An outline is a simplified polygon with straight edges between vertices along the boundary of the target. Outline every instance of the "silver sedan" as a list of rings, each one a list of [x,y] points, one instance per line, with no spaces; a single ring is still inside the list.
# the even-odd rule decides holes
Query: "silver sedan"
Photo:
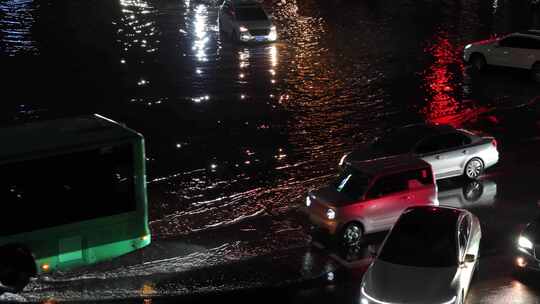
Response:
[[[470,283],[477,265],[481,234],[480,224],[476,216],[466,210],[446,207],[433,207],[417,206],[405,210],[393,227],[383,244],[378,255],[373,261],[364,275],[361,284],[361,304],[406,303],[416,303],[461,304],[465,302]]]
[[[470,179],[477,179],[485,169],[498,163],[499,155],[495,138],[487,136],[480,136],[469,131],[461,129],[456,129],[448,125],[416,124],[399,128],[388,133],[371,144],[355,150],[343,156],[340,161],[340,166],[360,161],[402,154],[411,154],[420,158],[431,164],[436,179],[446,178],[463,175]]]

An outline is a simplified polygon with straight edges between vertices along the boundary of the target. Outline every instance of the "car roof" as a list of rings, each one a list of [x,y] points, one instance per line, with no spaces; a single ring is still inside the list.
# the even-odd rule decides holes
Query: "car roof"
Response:
[[[417,123],[419,124],[413,124],[407,125],[397,128],[390,130],[390,132],[395,133],[406,135],[406,134],[415,135],[419,137],[425,137],[435,135],[443,134],[453,132],[457,129],[449,125],[441,124]]]
[[[403,146],[408,147],[417,143],[421,140],[427,138],[437,135],[439,135],[456,132],[456,129],[449,125],[419,123],[421,124],[413,124],[400,127],[388,130],[381,138],[381,142],[386,145],[389,144],[395,147],[399,146],[399,147]]]
[[[0,152],[0,162],[5,162],[14,161],[18,159],[30,158],[45,154],[53,154],[70,149],[79,149],[94,145],[101,145],[117,141],[138,138],[142,138],[142,135],[114,121],[97,114],[92,115],[82,116],[71,118],[66,118],[54,120],[33,122],[5,128],[0,128],[0,142],[4,143],[3,147]]]
[[[353,161],[349,163],[349,166],[354,169],[364,173],[372,176],[385,175],[398,172],[417,169],[430,168],[430,164],[423,160],[419,158],[409,155],[397,155],[399,156],[394,156],[379,158],[371,160],[357,161]]]

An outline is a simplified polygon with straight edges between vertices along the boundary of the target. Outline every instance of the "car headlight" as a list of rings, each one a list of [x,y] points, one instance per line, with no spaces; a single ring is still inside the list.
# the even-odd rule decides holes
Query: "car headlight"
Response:
[[[326,212],[327,218],[331,220],[335,219],[336,214],[334,210],[332,209],[328,209]]]
[[[348,155],[349,154],[344,154],[341,158],[338,164],[340,166],[342,166],[344,163]]]
[[[275,41],[277,38],[277,31],[275,26],[271,26],[269,36],[268,34],[268,39],[272,41]]]
[[[468,48],[472,47],[472,44],[469,44],[465,46],[465,49],[470,49]]]
[[[527,238],[523,236],[520,236],[518,239],[518,246],[525,249],[532,250],[533,248],[533,243]]]
[[[305,203],[307,207],[310,207],[311,203],[312,203],[311,200],[309,196],[307,196],[306,199]]]
[[[239,29],[240,32],[248,32],[248,28],[244,26],[240,26]]]

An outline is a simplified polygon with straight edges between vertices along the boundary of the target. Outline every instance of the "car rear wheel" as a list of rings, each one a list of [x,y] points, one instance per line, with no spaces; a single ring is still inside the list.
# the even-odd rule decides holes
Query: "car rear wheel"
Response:
[[[358,244],[361,240],[363,236],[363,229],[360,224],[356,223],[351,223],[347,225],[343,231],[342,236],[342,241],[344,245],[350,246]]]
[[[531,76],[534,82],[540,83],[540,62],[538,62],[534,64],[531,70]]]
[[[484,165],[482,161],[478,158],[473,158],[467,162],[464,172],[465,177],[469,179],[474,180],[478,179],[481,174],[482,174],[484,169]]]
[[[484,56],[480,54],[476,53],[471,56],[470,62],[473,68],[477,71],[481,71],[485,68],[486,64],[486,61]]]

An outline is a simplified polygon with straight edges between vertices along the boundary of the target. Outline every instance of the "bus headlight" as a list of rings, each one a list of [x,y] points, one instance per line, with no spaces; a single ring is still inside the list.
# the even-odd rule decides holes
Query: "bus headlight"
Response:
[[[334,210],[332,209],[328,209],[326,213],[327,218],[331,220],[335,219],[336,214]]]
[[[312,203],[311,200],[309,196],[307,196],[306,199],[305,203],[307,207],[310,207],[311,203]]]

